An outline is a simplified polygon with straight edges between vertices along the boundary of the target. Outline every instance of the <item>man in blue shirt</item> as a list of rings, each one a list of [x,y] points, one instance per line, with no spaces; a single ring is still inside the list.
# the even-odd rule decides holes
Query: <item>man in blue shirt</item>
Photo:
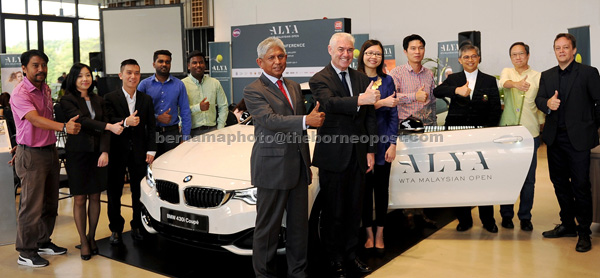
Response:
[[[152,97],[154,106],[155,115],[157,126],[157,150],[156,157],[174,148],[184,140],[189,139],[191,127],[191,112],[189,107],[188,98],[185,86],[181,80],[170,75],[170,71],[172,58],[171,52],[167,50],[158,50],[154,52],[153,61],[153,67],[157,70],[155,74],[141,81],[138,87],[139,91],[147,94]],[[179,127],[180,117],[181,119],[181,132]]]

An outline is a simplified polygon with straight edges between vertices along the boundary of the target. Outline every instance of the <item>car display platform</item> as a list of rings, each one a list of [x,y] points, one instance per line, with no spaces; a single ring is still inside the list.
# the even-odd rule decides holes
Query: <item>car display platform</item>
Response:
[[[129,231],[123,234],[123,244],[119,246],[111,246],[108,237],[97,241],[100,255],[127,264],[163,275],[173,277],[220,277],[224,275],[228,277],[254,277],[251,257],[237,255],[222,249],[207,249],[190,246],[169,240],[159,235],[146,235],[146,239],[141,242],[133,242]],[[416,223],[416,227],[410,227],[401,210],[395,210],[388,213],[385,230],[386,252],[383,256],[364,254],[361,249],[359,255],[363,261],[376,270],[455,219],[452,208],[433,208],[425,210],[426,215],[431,219],[437,222],[438,229],[425,228]],[[322,256],[323,252],[319,249],[320,245],[311,243],[309,250],[309,277],[319,277],[319,273],[327,273],[328,260]],[[281,255],[278,259],[278,276],[285,277],[286,269],[285,256]],[[361,247],[364,240],[364,229],[361,229]]]

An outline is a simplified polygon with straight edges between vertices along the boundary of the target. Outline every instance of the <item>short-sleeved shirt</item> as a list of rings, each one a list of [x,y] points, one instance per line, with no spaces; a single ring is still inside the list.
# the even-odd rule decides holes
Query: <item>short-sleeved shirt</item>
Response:
[[[32,147],[41,147],[55,144],[56,140],[56,136],[54,131],[35,127],[32,123],[25,119],[25,115],[30,112],[35,110],[41,116],[48,119],[53,120],[53,103],[51,97],[51,89],[43,82],[41,90],[36,87],[25,77],[23,82],[19,83],[14,89],[11,95],[10,102],[17,132],[16,135],[16,141],[18,144],[25,145]]]

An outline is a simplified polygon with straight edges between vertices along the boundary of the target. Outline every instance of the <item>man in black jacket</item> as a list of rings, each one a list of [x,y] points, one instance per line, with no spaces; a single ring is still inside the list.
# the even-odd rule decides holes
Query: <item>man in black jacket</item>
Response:
[[[500,100],[496,78],[486,74],[478,70],[480,58],[480,52],[478,47],[468,44],[461,47],[459,61],[463,67],[464,71],[452,74],[439,86],[433,90],[436,98],[442,98],[446,97],[451,99],[445,126],[479,126],[488,127],[497,126],[500,120],[501,112]],[[493,206],[479,206],[480,218],[484,227],[488,232],[497,233],[498,229],[494,217]],[[457,207],[455,211],[460,224],[456,227],[457,231],[466,231],[472,227],[473,222],[469,207]]]
[[[593,208],[589,175],[590,163],[590,150],[599,144],[598,129],[598,121],[600,117],[600,76],[596,68],[574,62],[574,56],[576,52],[576,38],[570,34],[562,33],[557,35],[554,41],[554,49],[558,65],[542,73],[536,103],[537,107],[546,114],[546,121],[542,136],[543,141],[548,145],[547,150],[550,179],[553,183],[560,208],[561,223],[551,230],[542,233],[545,238],[571,237],[580,236],[576,246],[576,251],[586,252],[591,249],[590,229]],[[576,218],[579,226],[578,228],[575,223]]]
[[[108,204],[109,227],[112,232],[110,239],[112,245],[122,244],[121,234],[124,227],[124,220],[120,213],[122,191],[124,184],[125,168],[129,170],[133,215],[131,223],[133,240],[144,240],[140,229],[141,225],[140,182],[146,172],[147,165],[153,162],[156,150],[154,106],[151,97],[135,89],[140,81],[140,68],[138,63],[131,58],[122,62],[119,76],[123,83],[122,88],[104,95],[110,123],[123,121],[124,130],[121,135],[114,135],[111,139],[111,150],[109,156],[109,173],[107,190]]]
[[[377,135],[377,124],[373,105],[380,97],[379,91],[372,88],[366,75],[350,68],[354,49],[354,38],[349,33],[336,33],[331,37],[328,49],[332,59],[324,68],[310,79],[309,84],[315,98],[320,104],[320,111],[327,115],[323,124],[318,130],[318,137],[313,158],[313,165],[319,168],[320,188],[325,200],[322,215],[324,245],[330,258],[332,274],[337,277],[345,277],[346,273],[345,261],[350,268],[359,272],[367,273],[372,270],[357,258],[356,251],[361,216],[362,196],[364,190],[365,174],[373,169],[375,163],[374,154],[377,148],[372,141],[363,139]]]

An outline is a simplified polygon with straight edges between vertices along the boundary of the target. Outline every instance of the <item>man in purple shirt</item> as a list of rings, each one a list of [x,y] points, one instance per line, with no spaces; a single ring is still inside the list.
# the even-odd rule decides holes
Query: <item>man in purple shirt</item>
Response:
[[[138,87],[138,91],[145,93],[152,97],[154,106],[155,115],[157,126],[157,149],[156,158],[174,148],[184,140],[189,139],[191,128],[191,111],[189,107],[187,92],[184,83],[180,80],[170,75],[171,61],[171,52],[167,50],[158,50],[154,52],[153,61],[153,67],[157,70],[155,74],[141,81]],[[181,132],[179,129],[179,117],[181,117]]]
[[[19,253],[18,264],[33,267],[43,267],[50,263],[38,254],[58,255],[67,253],[67,249],[55,245],[50,238],[54,228],[58,205],[59,173],[60,166],[55,145],[56,140],[55,131],[61,131],[71,134],[77,134],[81,128],[80,124],[75,122],[78,116],[72,118],[67,123],[53,122],[53,106],[50,89],[46,83],[48,57],[40,50],[30,50],[21,55],[22,70],[26,78],[14,88],[10,102],[16,126],[16,140],[18,145],[14,163],[16,172],[21,181],[20,207],[17,219],[17,228],[16,249]]]

